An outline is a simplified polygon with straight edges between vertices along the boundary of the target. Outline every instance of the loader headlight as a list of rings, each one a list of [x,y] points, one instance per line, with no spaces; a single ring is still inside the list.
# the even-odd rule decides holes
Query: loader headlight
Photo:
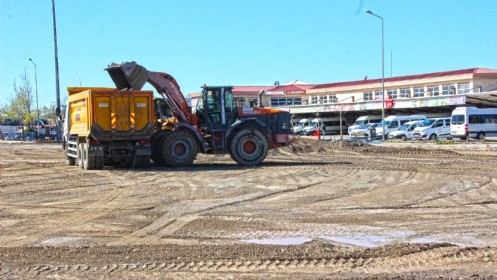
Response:
[[[285,122],[282,127],[283,130],[287,130],[288,128],[287,124]]]

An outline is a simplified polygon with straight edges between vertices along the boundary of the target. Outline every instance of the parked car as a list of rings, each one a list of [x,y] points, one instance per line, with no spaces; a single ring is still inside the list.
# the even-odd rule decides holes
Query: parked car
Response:
[[[414,137],[414,132],[415,128],[423,121],[409,121],[411,122],[407,122],[400,126],[398,130],[390,133],[388,135],[388,139],[400,139],[406,141],[404,140],[413,139]]]
[[[378,124],[379,123],[367,123],[369,124],[362,125],[352,130],[349,135],[350,135],[351,138],[369,138],[372,129],[375,129]]]
[[[419,140],[417,139],[426,140],[436,140],[440,138],[446,138],[451,139],[450,122],[450,116],[445,118],[433,118],[424,120],[414,131],[414,139]]]

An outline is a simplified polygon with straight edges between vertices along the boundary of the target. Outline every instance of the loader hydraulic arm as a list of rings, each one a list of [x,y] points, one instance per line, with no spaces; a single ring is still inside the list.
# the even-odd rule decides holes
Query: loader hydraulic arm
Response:
[[[166,73],[149,71],[144,67],[134,62],[124,62],[120,64],[113,63],[106,69],[114,82],[118,89],[131,89],[140,90],[146,82],[150,83],[164,99],[172,111],[174,115],[179,121],[195,125],[193,115],[189,107],[186,99],[182,93],[178,84],[172,76]]]

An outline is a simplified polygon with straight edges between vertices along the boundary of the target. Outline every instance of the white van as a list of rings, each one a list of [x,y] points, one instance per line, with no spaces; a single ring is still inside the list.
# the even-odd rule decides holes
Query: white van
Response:
[[[312,120],[308,126],[303,128],[303,134],[307,135],[311,135],[315,132],[319,130],[320,135],[333,135],[340,134],[340,117],[335,117],[333,118],[317,118]],[[346,132],[347,124],[346,120],[342,117],[342,132]]]
[[[407,122],[421,120],[425,120],[427,116],[423,115],[412,115],[410,116],[389,116],[385,118],[384,123],[385,131],[383,131],[383,122],[380,122],[376,127],[376,138],[383,138],[383,135],[385,135],[385,139],[387,139],[389,133],[398,130],[400,126]]]
[[[356,121],[348,128],[348,132],[349,136],[351,136],[351,132],[355,129],[357,129],[362,126],[372,123],[377,123],[381,122],[382,118],[381,116],[375,115],[369,115],[365,116],[362,116],[356,119]]]
[[[292,132],[296,135],[302,135],[304,127],[306,127],[310,125],[310,119],[300,119],[292,128]]]
[[[405,123],[399,127],[399,129],[388,134],[388,139],[400,139],[405,141],[409,139],[413,139],[414,129],[423,121],[411,121]]]
[[[414,133],[414,139],[419,140],[436,140],[440,138],[451,138],[450,131],[450,117],[444,118],[431,118],[425,120],[415,128]]]
[[[487,136],[497,136],[497,108],[480,109],[475,107],[458,107],[453,110],[451,118],[451,136],[460,138],[466,140],[468,137],[482,140]]]

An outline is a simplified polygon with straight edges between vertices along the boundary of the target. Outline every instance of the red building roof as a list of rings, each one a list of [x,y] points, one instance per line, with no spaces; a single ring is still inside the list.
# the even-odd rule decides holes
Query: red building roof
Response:
[[[477,77],[482,78],[490,77],[497,78],[497,70],[482,68],[470,68],[467,69],[448,71],[430,73],[413,75],[402,76],[386,78],[385,77],[384,82],[392,82],[408,80],[430,78],[440,77],[447,76],[452,76],[466,74],[473,74],[473,77]],[[347,86],[362,85],[372,84],[381,82],[381,78],[379,79],[374,79],[368,80],[368,79],[352,81],[332,83],[320,84],[313,87],[310,89],[317,89],[326,88]]]

